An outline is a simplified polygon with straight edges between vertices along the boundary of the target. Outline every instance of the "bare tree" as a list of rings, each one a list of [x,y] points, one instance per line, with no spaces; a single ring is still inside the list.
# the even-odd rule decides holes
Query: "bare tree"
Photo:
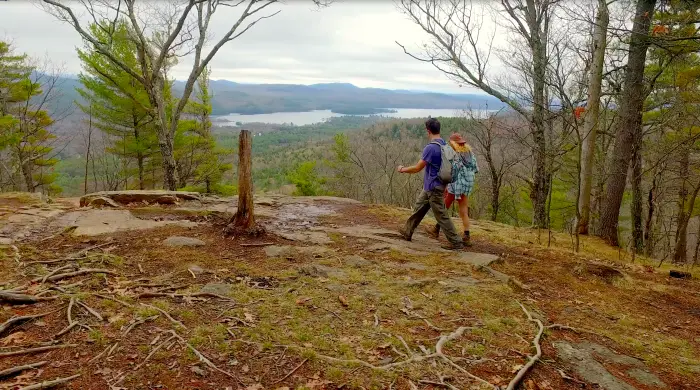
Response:
[[[633,157],[636,134],[642,132],[642,109],[645,96],[644,72],[647,50],[650,44],[649,35],[651,22],[657,0],[638,0],[630,41],[628,58],[622,94],[620,101],[620,119],[616,127],[616,136],[610,171],[611,175],[608,181],[602,213],[599,235],[613,245],[618,245],[619,241],[618,232],[619,213],[627,180],[627,171]]]
[[[598,126],[600,119],[600,104],[605,54],[605,50],[607,46],[607,30],[609,19],[607,0],[599,0],[593,36],[592,57],[588,81],[587,108],[584,119],[581,150],[580,187],[578,197],[578,216],[577,229],[579,234],[588,234],[590,218],[591,192],[593,172],[593,164]]]
[[[184,2],[171,2],[159,3],[135,0],[82,0],[79,6],[72,2],[59,0],[42,0],[46,10],[61,20],[70,24],[86,42],[92,44],[97,52],[103,55],[130,75],[142,85],[148,94],[151,116],[156,119],[156,126],[164,173],[164,186],[174,191],[178,183],[176,164],[174,156],[174,136],[180,117],[200,75],[223,46],[239,37],[260,21],[276,15],[280,11],[268,12],[270,6],[279,0],[188,0]],[[181,96],[170,112],[165,89],[167,82],[167,70],[177,58],[192,54],[194,59]],[[137,47],[138,67],[131,67],[122,60],[111,44],[111,39],[115,32],[117,24],[124,20],[129,23],[129,28]],[[235,9],[241,7],[242,11],[223,35],[214,40],[214,44],[209,46],[210,22],[215,13],[221,9]],[[107,39],[102,39],[81,22],[76,11],[80,7]],[[328,5],[323,0],[313,0],[317,5]]]

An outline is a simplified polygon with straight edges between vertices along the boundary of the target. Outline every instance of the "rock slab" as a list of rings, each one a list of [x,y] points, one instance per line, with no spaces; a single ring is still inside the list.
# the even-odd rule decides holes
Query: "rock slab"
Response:
[[[595,343],[585,342],[571,344],[564,341],[559,341],[552,343],[559,357],[575,371],[580,377],[604,390],[637,390],[635,387],[610,373],[596,358],[609,363],[625,367],[627,375],[642,384],[658,389],[667,388],[667,385],[647,369],[643,362],[635,358],[619,354],[604,346]]]

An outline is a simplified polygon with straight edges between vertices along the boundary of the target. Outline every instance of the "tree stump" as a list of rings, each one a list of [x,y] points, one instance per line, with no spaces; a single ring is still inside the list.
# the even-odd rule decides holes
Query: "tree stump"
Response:
[[[230,220],[225,230],[225,235],[241,235],[241,234],[258,236],[265,233],[264,229],[255,223],[254,212],[252,175],[252,138],[249,130],[241,130],[239,138],[238,186],[238,205],[236,214]]]

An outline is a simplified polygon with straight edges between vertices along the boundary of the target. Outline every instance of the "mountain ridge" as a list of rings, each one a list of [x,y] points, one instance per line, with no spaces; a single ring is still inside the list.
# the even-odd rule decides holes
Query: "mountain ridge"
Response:
[[[339,114],[359,115],[380,113],[387,108],[452,109],[484,108],[499,109],[505,105],[497,99],[485,94],[456,94],[411,90],[395,90],[369,87],[365,88],[356,86],[350,83],[286,84],[249,84],[220,79],[210,81],[210,91],[212,95],[212,115],[243,114],[263,114],[277,112],[300,112],[318,110],[330,110]],[[80,85],[76,75],[62,76],[58,85],[64,98],[60,102],[61,107],[70,104],[74,101],[83,102],[76,90]],[[173,89],[177,96],[184,90],[184,81],[176,80]]]

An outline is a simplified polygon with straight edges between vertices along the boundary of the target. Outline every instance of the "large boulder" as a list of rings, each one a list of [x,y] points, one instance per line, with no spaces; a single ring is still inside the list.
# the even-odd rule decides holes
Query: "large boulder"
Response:
[[[201,200],[201,194],[196,192],[176,191],[152,190],[127,190],[123,191],[105,191],[88,194],[80,198],[80,207],[90,206],[93,201],[98,198],[109,199],[119,204],[139,203],[160,204],[174,204],[181,201],[194,200]]]

